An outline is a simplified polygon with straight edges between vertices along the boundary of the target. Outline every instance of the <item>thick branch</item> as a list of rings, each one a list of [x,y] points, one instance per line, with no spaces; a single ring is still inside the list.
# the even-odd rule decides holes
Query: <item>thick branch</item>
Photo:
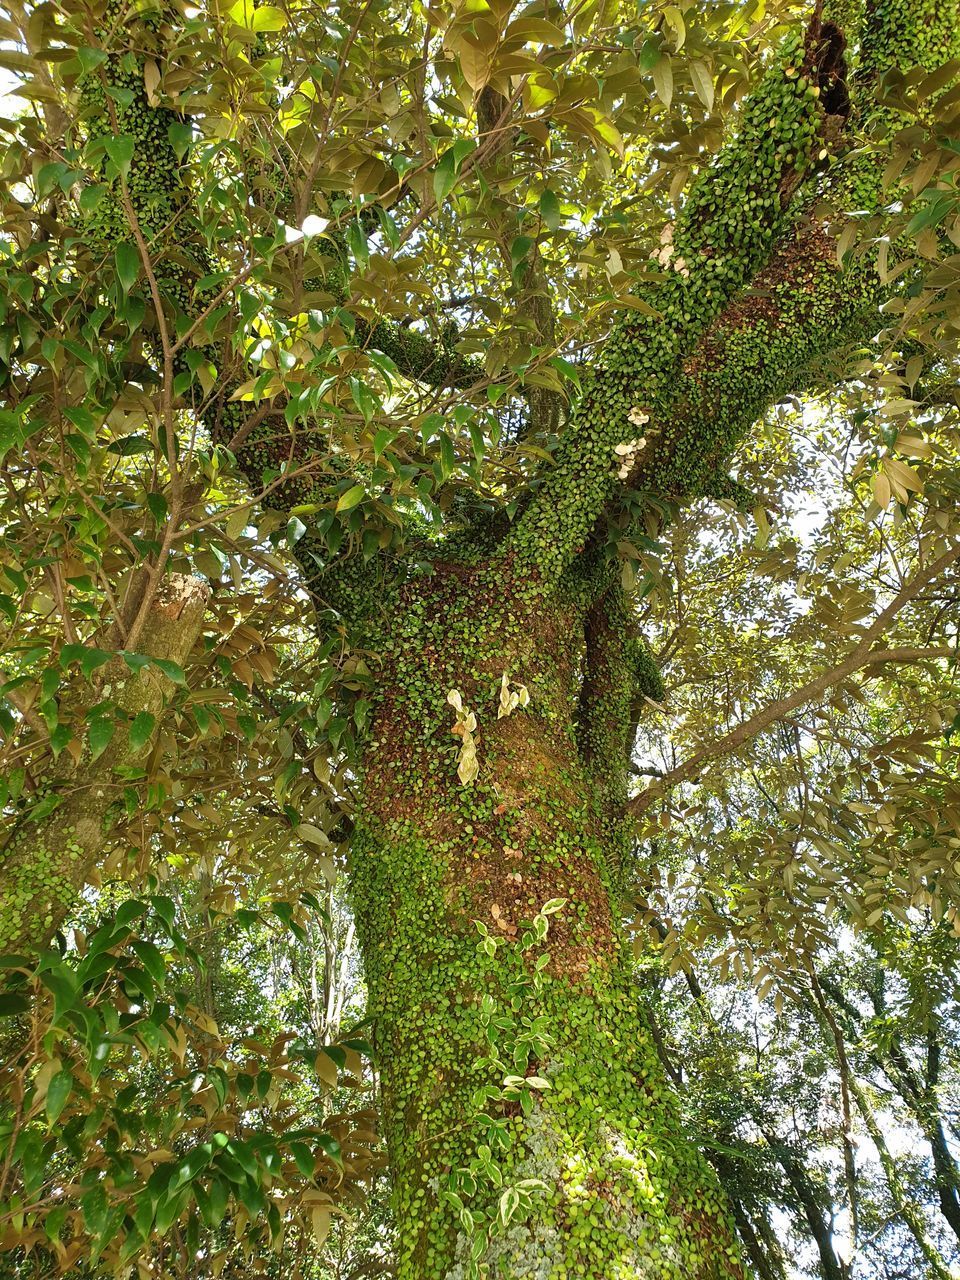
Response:
[[[725,309],[686,361],[672,398],[653,402],[646,446],[636,456],[626,484],[680,500],[705,495],[737,444],[770,404],[812,385],[817,364],[843,344],[869,339],[880,325],[879,308],[894,290],[880,280],[868,256],[852,257],[841,268],[836,259],[836,241],[815,212],[809,210],[806,220],[779,240],[767,264],[744,292]],[[896,130],[900,122],[894,110],[875,104],[875,79],[887,69],[919,65],[931,71],[960,52],[956,0],[916,0],[908,4],[867,5],[857,73],[856,123],[866,130]],[[868,150],[839,165],[820,195],[842,213],[884,208],[883,167]]]
[[[393,321],[381,321],[371,326],[358,318],[356,328],[356,338],[359,346],[377,349],[389,356],[403,376],[431,387],[470,388],[483,381],[486,376],[482,360],[461,355],[417,331]]]
[[[676,501],[706,495],[736,446],[770,404],[806,389],[811,367],[842,343],[868,339],[878,326],[878,308],[885,295],[878,278],[863,259],[843,269],[837,262],[835,240],[813,220],[801,224],[779,244],[776,254],[755,279],[751,290],[727,306],[683,363],[675,379],[671,398],[642,430],[645,443],[637,453],[624,485],[635,490],[650,490]]]
[[[827,133],[836,132],[837,117],[826,115],[819,99],[823,86],[843,82],[843,38],[834,25],[822,26],[816,14],[805,37],[797,34],[786,42],[778,59],[744,107],[737,133],[693,184],[675,226],[665,227],[659,259],[665,275],[659,285],[641,294],[641,309],[620,322],[603,349],[599,368],[586,378],[583,394],[561,442],[555,467],[548,472],[521,522],[516,547],[546,578],[556,579],[582,549],[596,521],[641,452],[644,424],[674,402],[681,365],[719,314],[751,283],[791,224],[790,199],[821,153]]]

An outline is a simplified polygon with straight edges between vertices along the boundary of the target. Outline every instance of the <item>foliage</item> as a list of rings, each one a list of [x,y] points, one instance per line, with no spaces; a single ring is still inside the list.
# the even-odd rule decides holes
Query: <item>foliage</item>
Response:
[[[282,1027],[244,1022],[264,1013],[262,996],[249,988],[250,975],[234,967],[221,921],[208,905],[204,921],[155,892],[143,900],[128,897],[87,933],[73,932],[70,951],[48,950],[34,960],[8,956],[4,1000],[6,1062],[4,1088],[16,1107],[3,1127],[7,1152],[4,1245],[31,1255],[40,1244],[66,1273],[79,1265],[121,1273],[125,1262],[153,1257],[168,1267],[186,1266],[199,1249],[219,1275],[231,1256],[229,1225],[246,1261],[297,1258],[326,1236],[332,1214],[356,1196],[377,1169],[375,1122],[361,1092],[361,1053],[369,1057],[369,1045],[356,1038],[320,1045],[293,1011]],[[245,908],[229,917],[249,952],[278,944],[288,949],[307,934],[284,902],[263,913]],[[297,915],[321,909],[308,894]]]

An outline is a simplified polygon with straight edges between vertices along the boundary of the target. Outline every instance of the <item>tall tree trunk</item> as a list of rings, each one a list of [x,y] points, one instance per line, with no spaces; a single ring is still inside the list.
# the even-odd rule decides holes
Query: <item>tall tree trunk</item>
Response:
[[[612,802],[625,762],[623,731],[631,688],[627,666],[605,688],[586,658],[584,605],[573,592],[559,600],[512,576],[509,559],[479,568],[448,562],[403,587],[377,646],[385,660],[353,851],[352,888],[366,967],[383,1087],[383,1119],[395,1180],[400,1280],[454,1280],[484,1274],[506,1278],[679,1277],[695,1280],[743,1276],[730,1220],[711,1170],[683,1132],[651,1038],[641,1022],[617,917],[621,840]],[[601,761],[604,731],[613,754]],[[472,751],[480,773],[470,782]]]
[[[943,1216],[960,1241],[960,1196],[957,1185],[957,1166],[950,1149],[942,1121],[938,1117],[932,1118],[928,1115],[924,1128],[924,1134],[930,1144],[935,1175],[935,1183],[939,1205]]]
[[[711,1171],[679,1129],[678,1114],[631,991],[629,965],[618,927],[626,741],[636,686],[635,659],[615,598],[597,591],[590,562],[611,515],[632,531],[637,513],[624,507],[624,489],[660,495],[647,511],[712,492],[734,447],[768,405],[809,385],[812,370],[835,345],[876,331],[876,306],[888,295],[865,258],[843,267],[819,219],[795,218],[827,193],[843,208],[879,208],[881,169],[871,161],[843,167],[836,187],[817,167],[838,147],[849,112],[843,34],[816,3],[807,30],[794,32],[738,114],[738,130],[694,181],[671,228],[664,278],[614,329],[589,374],[551,463],[532,484],[513,547],[542,579],[513,572],[509,559],[479,545],[472,560],[448,557],[383,601],[385,622],[367,627],[365,647],[378,655],[380,684],[353,846],[352,884],[380,1056],[385,1124],[396,1178],[401,1280],[463,1280],[484,1271],[503,1280],[633,1277],[711,1280],[742,1276],[730,1222]],[[132,103],[110,106],[98,72],[90,78],[89,116],[137,138],[134,177],[99,225],[106,244],[139,221],[162,243],[168,226],[195,242],[197,276],[208,274],[204,236],[189,235],[191,199],[166,148],[167,120],[151,114],[135,74]],[[956,2],[897,3],[870,8],[862,84],[889,66],[937,65],[951,50]],[[266,468],[310,462],[311,430],[289,441],[241,427],[242,405],[229,402],[237,360],[231,350],[219,367],[221,402],[207,425],[236,452],[258,491]],[[473,364],[447,366],[416,331],[378,324],[353,336],[388,353],[405,375],[427,383],[475,380]],[[368,565],[341,564],[349,595],[367,591],[361,570],[392,571],[394,551]],[[278,496],[291,507],[313,500],[307,471]],[[168,286],[162,250],[155,273],[172,299],[182,297],[180,252]],[[163,339],[164,377],[171,380],[174,356]],[[530,706],[513,702],[522,685],[530,690]]]

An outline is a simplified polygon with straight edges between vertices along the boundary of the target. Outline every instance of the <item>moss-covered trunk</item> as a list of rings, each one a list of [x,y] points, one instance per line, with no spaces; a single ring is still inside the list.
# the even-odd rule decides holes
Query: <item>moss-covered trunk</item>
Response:
[[[742,1277],[727,1213],[707,1164],[683,1135],[650,1038],[641,1020],[617,920],[618,838],[611,816],[609,780],[584,745],[584,688],[604,699],[589,671],[585,607],[575,594],[548,604],[531,585],[518,586],[503,561],[479,571],[450,563],[406,588],[391,612],[395,628],[378,642],[385,661],[353,856],[352,887],[365,959],[383,1086],[383,1114],[395,1182],[401,1280],[452,1280],[479,1274],[521,1280],[597,1277]]]

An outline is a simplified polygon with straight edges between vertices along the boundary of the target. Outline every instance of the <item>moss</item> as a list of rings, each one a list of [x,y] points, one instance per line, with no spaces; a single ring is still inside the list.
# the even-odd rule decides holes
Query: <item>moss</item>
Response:
[[[639,468],[633,483],[642,488],[654,488],[678,501],[710,494],[719,468],[769,404],[803,388],[805,371],[836,347],[838,332],[849,341],[869,339],[876,327],[876,310],[882,287],[869,262],[863,259],[842,272],[836,260],[835,242],[826,232],[805,226],[782,244],[777,261],[756,277],[756,297],[731,304],[677,371],[669,399],[657,407],[656,416],[661,428],[655,465]],[[691,420],[698,424],[696,432],[688,430]]]
[[[865,79],[881,75],[892,69],[906,70],[917,65],[932,70],[957,56],[958,40],[958,7],[954,0],[883,0],[863,6],[864,14],[856,68],[858,77]]]
[[[39,831],[29,826],[22,827],[5,849],[0,868],[4,883],[0,901],[0,953],[15,951],[36,941],[41,933],[51,928],[74,903],[77,891],[76,874],[78,864],[85,859],[85,850],[77,840],[68,835],[60,823],[47,822]]]

